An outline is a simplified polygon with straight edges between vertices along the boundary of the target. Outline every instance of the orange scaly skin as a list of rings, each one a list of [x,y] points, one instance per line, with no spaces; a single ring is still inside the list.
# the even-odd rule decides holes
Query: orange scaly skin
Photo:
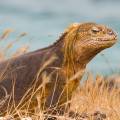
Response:
[[[12,58],[6,61],[0,63],[0,70],[1,76],[0,87],[1,85],[0,92],[0,97],[1,99],[5,97],[5,92],[3,88],[3,85],[9,95],[10,94],[11,94],[13,90],[13,82],[14,84],[14,96],[15,106],[17,106],[27,90],[32,88],[28,93],[28,94],[25,98],[27,101],[33,91],[33,87],[36,90],[41,84],[43,89],[43,84],[41,83],[44,83],[44,91],[40,88],[33,97],[31,102],[33,107],[38,106],[35,102],[38,97],[41,101],[41,105],[42,109],[50,108],[54,107],[58,107],[58,108],[64,104],[69,100],[71,100],[72,95],[73,93],[79,85],[79,83],[84,73],[87,63],[97,54],[103,50],[110,47],[116,43],[117,37],[115,33],[109,28],[103,25],[101,25],[94,23],[85,23],[81,24],[77,23],[70,26],[63,34],[56,43],[46,48],[25,54],[15,58]],[[2,114],[6,111],[9,97],[4,104],[0,106],[0,110]],[[51,56],[53,60],[47,64],[46,65],[51,58]],[[45,78],[46,77],[50,80],[46,81],[45,81],[44,77]],[[11,103],[9,107],[12,106],[12,100],[10,100]],[[44,64],[45,65],[47,66],[43,69],[42,70]],[[55,60],[54,57],[53,56],[55,56]]]

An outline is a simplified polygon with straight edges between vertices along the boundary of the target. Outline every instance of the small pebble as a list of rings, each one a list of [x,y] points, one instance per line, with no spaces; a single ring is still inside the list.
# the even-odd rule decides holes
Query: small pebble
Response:
[[[32,118],[30,117],[25,117],[20,120],[32,120]]]
[[[4,117],[0,117],[0,120],[14,120],[12,116],[6,116]]]
[[[0,120],[5,120],[5,117],[0,117]]]

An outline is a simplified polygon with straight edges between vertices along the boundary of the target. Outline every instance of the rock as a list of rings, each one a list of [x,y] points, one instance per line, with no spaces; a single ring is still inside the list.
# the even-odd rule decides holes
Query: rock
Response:
[[[106,114],[99,112],[101,111],[96,111],[93,115],[93,120],[102,120],[106,119]]]
[[[32,118],[30,117],[23,117],[25,118],[21,118],[21,120],[32,120]]]
[[[109,77],[106,79],[106,85],[107,85],[109,89],[116,88],[120,88],[120,76],[118,75],[114,75]]]
[[[13,117],[8,115],[9,116],[1,117],[0,116],[0,120],[14,120]]]

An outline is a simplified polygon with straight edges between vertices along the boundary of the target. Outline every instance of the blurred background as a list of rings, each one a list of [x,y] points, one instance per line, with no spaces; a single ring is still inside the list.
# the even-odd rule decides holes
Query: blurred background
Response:
[[[58,39],[60,35],[64,30],[67,26],[75,22],[94,22],[102,24],[105,24],[110,27],[116,31],[117,31],[119,37],[120,27],[120,0],[0,0],[0,33],[6,29],[9,28],[15,30],[10,35],[5,41],[1,41],[0,46],[1,48],[10,42],[16,39],[16,37],[20,34],[24,32],[28,34],[19,41],[9,50],[9,54],[10,54],[18,48],[23,45],[24,45],[28,44],[30,47],[30,51],[37,50],[35,49],[42,48],[51,44]],[[94,74],[98,74],[106,75],[120,72],[120,42],[119,42],[111,48],[105,50],[101,53],[91,62],[89,64],[87,67],[87,70],[93,72]]]

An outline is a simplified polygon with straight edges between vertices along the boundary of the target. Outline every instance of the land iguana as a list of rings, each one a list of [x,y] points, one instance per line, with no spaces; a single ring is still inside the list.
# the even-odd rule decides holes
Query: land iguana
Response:
[[[0,106],[0,114],[4,113],[7,110],[12,107],[18,107],[21,100],[25,102],[26,101],[28,102],[31,98],[32,107],[39,106],[35,101],[39,99],[41,108],[45,110],[50,108],[54,108],[54,107],[63,109],[67,108],[66,102],[70,101],[73,93],[79,85],[87,64],[100,52],[105,49],[110,47],[115,44],[117,40],[117,36],[113,30],[103,25],[98,24],[94,23],[84,23],[82,24],[78,23],[70,25],[56,42],[48,47],[31,52],[25,54],[14,58],[11,58],[0,63],[0,97],[1,101],[4,100]],[[28,94],[25,95],[26,91]],[[23,95],[24,97],[25,100],[23,100]]]

